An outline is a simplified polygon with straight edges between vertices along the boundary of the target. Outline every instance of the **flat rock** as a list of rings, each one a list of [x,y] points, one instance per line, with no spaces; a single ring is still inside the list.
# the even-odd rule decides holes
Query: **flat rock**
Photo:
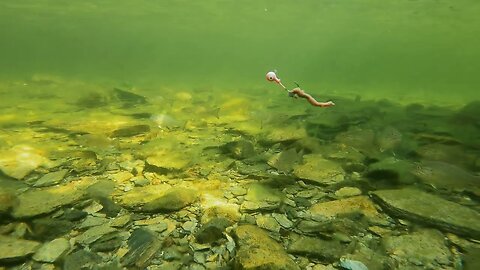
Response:
[[[64,185],[42,189],[30,190],[18,196],[18,204],[13,209],[12,216],[16,218],[25,218],[39,215],[49,213],[64,205],[69,205],[79,200],[85,196],[87,187],[93,183],[93,180],[89,179],[83,179],[78,181],[68,183]]]
[[[128,267],[135,267],[144,269],[148,264],[150,260],[155,254],[161,245],[161,241],[157,237],[155,233],[147,229],[142,228],[140,229],[135,229],[128,240],[128,251],[125,255],[121,260],[122,265]]]
[[[372,197],[387,211],[397,216],[423,223],[451,232],[472,237],[476,239],[480,239],[480,215],[477,211],[428,193],[423,192],[419,190],[408,188],[395,190],[383,190],[372,192]]]
[[[8,213],[13,207],[16,203],[16,198],[13,194],[8,192],[0,191],[0,214]]]
[[[117,197],[118,203],[122,206],[131,209],[138,208],[143,205],[161,197],[164,193],[172,187],[166,184],[161,184],[159,185],[154,185],[143,187],[135,187],[131,190],[127,192],[121,192]]]
[[[92,227],[80,235],[76,238],[76,241],[81,244],[88,245],[94,242],[103,236],[112,232],[116,231],[116,229],[112,227],[108,224],[103,224],[103,225]]]
[[[86,270],[97,269],[98,265],[102,260],[102,257],[92,252],[84,250],[79,250],[70,254],[65,258],[62,270]]]
[[[325,240],[318,238],[312,237],[300,236],[299,238],[291,242],[287,249],[289,253],[311,257],[317,258],[323,261],[328,262],[333,262],[338,260],[343,254],[347,254],[348,250],[346,245],[342,245],[339,241],[333,240]]]
[[[21,260],[21,259],[34,253],[40,245],[40,243],[33,241],[25,240],[7,236],[0,235],[0,262],[9,262]]]
[[[143,211],[150,212],[167,212],[176,211],[181,209],[191,204],[196,201],[198,197],[196,191],[192,189],[182,188],[172,188],[167,191],[160,197],[152,201],[145,204],[142,208]]]
[[[112,132],[111,136],[109,136],[113,138],[130,137],[140,135],[150,132],[150,127],[149,125],[139,124],[141,125],[137,125],[125,127],[120,128]]]
[[[281,227],[280,226],[276,219],[270,216],[262,215],[261,215],[256,218],[256,224],[261,228],[265,229],[269,231],[275,232],[279,232]]]
[[[366,196],[356,196],[349,198],[326,202],[323,202],[312,205],[309,210],[311,214],[314,218],[321,219],[325,219],[329,220],[341,215],[357,213],[361,213],[371,220],[381,219],[382,215],[377,211],[374,203]]]
[[[273,210],[279,208],[281,204],[282,200],[282,194],[277,190],[271,188],[265,185],[259,184],[252,184],[249,188],[245,197],[245,201],[241,204],[240,210],[244,212],[249,212],[269,210]]]
[[[8,150],[0,151],[0,170],[6,175],[13,178],[18,179],[22,179],[38,167],[43,166],[47,167],[51,164],[50,160],[42,155],[42,151],[31,147],[26,145],[17,145]]]
[[[353,187],[343,187],[341,188],[335,192],[335,196],[342,198],[355,196],[363,194],[362,193],[362,192],[359,188]]]
[[[316,184],[327,185],[335,184],[343,181],[345,177],[345,173],[343,169],[339,163],[325,159],[321,155],[315,154],[312,154],[303,156],[303,164],[298,165],[294,166],[293,170],[293,174],[299,178]]]
[[[234,230],[236,240],[239,247],[235,259],[235,269],[253,270],[256,269],[283,270],[296,270],[300,269],[288,255],[280,244],[271,238],[269,236],[265,231],[253,225],[241,225]]]
[[[52,263],[55,262],[69,251],[70,247],[70,243],[67,239],[63,238],[58,238],[44,244],[37,250],[33,256],[33,258],[35,261]]]
[[[396,236],[388,236],[382,239],[382,244],[386,252],[396,260],[404,269],[415,266],[424,266],[418,269],[444,269],[441,266],[451,265],[453,257],[449,249],[446,244],[444,237],[439,231],[433,230],[421,230],[419,231],[408,234]]]
[[[33,186],[36,187],[43,187],[55,185],[61,182],[64,178],[68,172],[67,170],[58,170],[60,171],[52,172],[48,173],[43,176],[38,180],[37,180]]]
[[[196,234],[195,237],[198,243],[211,243],[216,241],[224,237],[223,233],[227,227],[233,223],[229,219],[221,217],[214,217],[202,226]]]

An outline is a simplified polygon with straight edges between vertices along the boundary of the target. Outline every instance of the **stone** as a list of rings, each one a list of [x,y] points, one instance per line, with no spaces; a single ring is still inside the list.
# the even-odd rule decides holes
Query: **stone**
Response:
[[[102,261],[102,258],[98,255],[89,251],[83,250],[79,250],[75,252],[68,255],[67,256],[64,261],[63,268],[65,270],[90,270],[97,269],[98,264]]]
[[[165,194],[165,192],[171,188],[171,186],[166,184],[160,184],[158,185],[153,185],[142,187],[135,187],[131,190],[127,192],[122,192],[118,194],[117,200],[120,205],[127,208],[132,209],[136,209],[145,204],[153,201],[157,199]]]
[[[71,221],[66,220],[62,220],[47,218],[43,218],[39,219],[35,219],[32,223],[32,229],[35,240],[36,239],[44,241],[48,240],[49,241],[64,235],[71,231],[74,225]]]
[[[240,140],[238,141],[230,142],[226,144],[222,147],[223,151],[228,154],[232,157],[236,159],[244,159],[253,157],[256,155],[254,146],[252,142],[248,140]]]
[[[322,202],[312,205],[309,211],[314,218],[319,219],[323,219],[330,220],[340,215],[344,215],[358,213],[362,214],[371,220],[382,219],[383,217],[377,210],[374,203],[366,196],[356,196],[349,198],[326,202]]]
[[[413,174],[411,172],[413,168],[413,164],[411,162],[404,160],[400,160],[393,157],[389,157],[378,162],[373,163],[368,167],[366,176],[371,179],[378,180],[387,180],[393,183],[398,183],[409,184],[415,181]]]
[[[43,187],[55,185],[61,182],[67,174],[68,172],[69,171],[64,169],[46,174],[36,181],[33,186],[36,187]]]
[[[8,192],[2,191],[0,191],[0,215],[8,213],[15,205],[17,201],[15,195],[12,194]]]
[[[112,232],[116,231],[116,229],[112,227],[108,224],[103,224],[103,225],[92,227],[77,237],[76,236],[76,241],[81,244],[86,245],[88,245],[94,242],[103,236]]]
[[[57,261],[69,251],[70,247],[70,243],[67,239],[63,238],[58,238],[44,244],[37,250],[33,256],[33,260],[41,262],[53,263]]]
[[[268,236],[268,235],[264,230],[252,225],[240,225],[234,231],[234,236],[236,239],[239,248],[234,260],[234,269],[254,270],[255,269],[284,270],[298,270],[300,269],[288,255],[280,244]]]
[[[143,206],[142,210],[146,212],[170,212],[179,210],[191,204],[196,201],[198,196],[196,191],[192,189],[182,188],[172,188],[160,197],[152,201],[147,203]]]
[[[276,213],[272,213],[272,217],[275,218],[275,219],[282,227],[287,228],[287,229],[292,227],[293,226],[293,222],[289,220],[287,216],[283,214]]]
[[[361,193],[363,192],[359,189],[355,187],[343,187],[335,192],[335,195],[338,197],[343,198],[355,196],[363,194]]]
[[[411,172],[420,179],[424,183],[438,189],[445,189],[451,191],[460,191],[458,192],[468,191],[480,196],[480,177],[472,174],[469,172],[457,166],[439,161],[421,161]]]
[[[181,153],[171,150],[172,152],[166,150],[158,151],[146,158],[146,166],[147,164],[146,170],[152,171],[160,173],[165,173],[169,171],[179,171],[185,168],[190,165],[191,161],[191,157],[189,155],[185,155],[185,153]]]
[[[34,190],[30,190],[19,195],[18,198],[18,204],[13,208],[12,215],[13,217],[18,219],[31,217],[52,212],[53,211],[62,206],[72,204],[83,198],[86,194],[86,188],[93,183],[92,180],[87,179],[83,179],[78,181],[68,183],[64,185]]]
[[[115,232],[109,233],[102,236],[90,245],[90,250],[96,252],[107,252],[112,251],[116,249],[122,245],[124,241],[128,238],[128,233],[124,233],[116,231]]]
[[[33,254],[40,245],[40,243],[34,241],[19,239],[12,237],[0,235],[0,262],[13,262],[21,260],[30,255]]]
[[[207,223],[203,224],[196,234],[195,237],[198,243],[204,244],[205,243],[212,243],[224,237],[223,233],[228,226],[232,225],[232,223],[229,219],[221,217],[215,217],[210,219]]]
[[[440,229],[458,234],[480,239],[480,214],[476,211],[465,206],[452,202],[431,194],[412,188],[403,188],[405,189],[387,190],[382,190],[371,192],[372,197],[388,212],[399,217],[408,219],[429,225]]]
[[[287,150],[286,150],[274,155],[269,159],[267,163],[272,167],[282,172],[286,172],[286,173],[290,172],[297,163],[301,160],[301,155],[294,149],[296,148],[291,148]]]
[[[0,151],[0,170],[6,175],[13,178],[21,180],[22,179],[40,166],[49,167],[51,162],[48,158],[44,157],[41,150],[37,149],[27,145],[17,145],[7,150]]]
[[[273,210],[279,208],[281,204],[283,195],[280,192],[265,185],[259,184],[254,184],[249,187],[246,197],[245,195],[245,201],[241,204],[240,210],[246,212],[250,212],[268,210]]]
[[[121,260],[122,265],[125,267],[130,267],[145,268],[153,257],[157,251],[161,246],[161,241],[157,237],[155,233],[147,229],[141,228],[139,229],[135,229],[128,240],[128,251],[125,255]]]
[[[343,169],[339,163],[325,159],[319,154],[310,154],[303,157],[303,163],[299,165],[294,166],[293,170],[293,174],[297,177],[306,181],[312,182],[313,184],[328,185],[335,184],[341,182],[345,179],[345,173]]]
[[[121,128],[113,131],[110,137],[114,138],[131,137],[144,134],[150,132],[150,127],[149,125],[139,124],[141,125],[137,125],[126,127]]]
[[[406,268],[417,265],[422,265],[427,269],[439,269],[443,266],[451,265],[453,257],[445,242],[444,237],[439,231],[426,229],[403,235],[397,236],[388,236],[382,239],[382,244],[386,252],[396,260],[399,264]]]
[[[265,229],[269,231],[276,232],[278,233],[280,230],[280,226],[278,222],[273,217],[264,215],[261,215],[256,218],[256,224],[261,228]]]
[[[324,240],[320,238],[303,236],[300,236],[299,238],[292,241],[287,250],[289,253],[299,255],[311,257],[319,259],[323,261],[332,263],[340,259],[341,255],[348,254],[351,249],[346,245],[341,244],[339,241],[331,240]]]

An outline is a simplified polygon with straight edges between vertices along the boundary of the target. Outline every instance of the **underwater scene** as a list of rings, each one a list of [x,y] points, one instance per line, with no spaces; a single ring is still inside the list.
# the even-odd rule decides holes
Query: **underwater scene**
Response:
[[[480,269],[480,29],[480,2],[475,0],[294,0],[214,0],[196,1],[174,0],[82,0],[0,0],[0,270],[52,270],[189,269],[277,270]]]

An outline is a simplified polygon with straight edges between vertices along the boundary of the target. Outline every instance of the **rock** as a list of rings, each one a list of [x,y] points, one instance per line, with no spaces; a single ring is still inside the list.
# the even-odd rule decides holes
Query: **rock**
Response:
[[[64,178],[68,172],[67,170],[58,170],[60,171],[53,172],[46,174],[40,178],[40,179],[35,182],[34,187],[43,187],[55,185],[61,182]]]
[[[182,229],[188,232],[192,233],[195,229],[196,228],[198,223],[194,221],[189,220],[182,224]]]
[[[363,192],[359,189],[355,187],[343,187],[335,192],[335,195],[338,197],[343,198],[355,196],[363,194],[361,193]]]
[[[98,252],[107,252],[112,251],[116,249],[122,245],[124,241],[128,238],[128,233],[114,232],[103,235],[100,238],[90,245],[90,247],[91,251]]]
[[[100,197],[108,197],[114,192],[116,184],[113,181],[109,180],[100,180],[87,188],[87,194],[91,197],[95,198]]]
[[[16,204],[17,201],[15,196],[12,194],[4,191],[0,191],[0,215],[8,213]]]
[[[390,126],[388,126],[375,135],[375,139],[376,143],[379,148],[380,152],[382,152],[390,150],[390,151],[394,150],[399,146],[402,141],[402,134],[395,128]]]
[[[287,126],[283,126],[279,128],[270,129],[269,133],[266,135],[265,139],[268,143],[272,144],[280,142],[283,142],[294,141],[302,139],[308,137],[306,129],[302,127],[297,127],[289,125]]]
[[[255,156],[256,155],[254,146],[252,142],[248,140],[240,140],[238,141],[230,142],[226,144],[222,147],[224,153],[228,154],[232,157],[236,159],[242,159],[251,158]]]
[[[5,263],[11,262],[15,262],[21,260],[30,255],[33,254],[40,245],[40,243],[33,241],[25,240],[7,236],[0,235],[0,262]]]
[[[363,215],[373,221],[383,218],[376,209],[375,205],[368,197],[364,196],[356,196],[345,199],[335,200],[336,201],[323,202],[312,205],[309,211],[314,218],[320,220],[330,220],[340,215],[353,214],[358,213]]]
[[[173,151],[171,152],[165,150],[163,151],[159,151],[147,157],[146,162],[146,170],[160,173],[164,173],[170,171],[178,171],[182,170],[188,166],[189,166],[192,161],[190,155],[185,155],[185,153],[181,153]]]
[[[125,227],[131,220],[132,219],[130,214],[126,214],[119,216],[111,220],[110,225],[113,227],[118,228]]]
[[[275,218],[275,219],[282,227],[287,228],[287,229],[292,227],[293,226],[293,222],[288,219],[286,215],[277,213],[272,213],[272,217]]]
[[[69,251],[70,247],[70,243],[67,239],[63,238],[58,238],[44,244],[37,250],[33,256],[34,261],[53,263],[57,261]]]
[[[66,209],[65,209],[60,219],[70,221],[77,221],[87,217],[88,214],[86,212],[73,208],[68,208]]]
[[[403,269],[416,266],[423,266],[418,269],[440,269],[451,264],[453,257],[449,249],[446,245],[443,235],[439,232],[435,230],[421,230],[409,234],[397,236],[387,236],[382,240],[382,244],[386,252],[392,256]]]
[[[77,226],[78,229],[85,229],[93,227],[102,225],[103,224],[108,223],[108,219],[104,217],[92,216],[89,215],[79,224]]]
[[[333,262],[338,260],[343,254],[347,254],[349,252],[349,248],[345,245],[342,245],[339,241],[331,240],[324,240],[319,238],[300,236],[299,238],[292,241],[287,250],[289,253],[294,254],[311,257],[317,258],[325,262]]]
[[[122,209],[122,207],[118,205],[108,197],[100,197],[96,198],[96,200],[102,207],[103,208],[99,212],[104,213],[107,217],[116,217],[118,214]]]
[[[114,131],[112,133],[109,137],[116,138],[127,137],[131,137],[144,134],[150,132],[150,126],[141,124],[142,125],[137,125],[126,127],[121,128]]]
[[[480,177],[472,174],[454,165],[439,161],[422,161],[412,170],[413,174],[419,178],[424,183],[432,186],[438,189],[446,189],[452,191],[461,191],[459,192],[467,191],[472,192],[478,196],[480,196]]]
[[[148,264],[150,260],[161,246],[161,241],[157,237],[154,232],[150,231],[151,230],[140,228],[142,229],[135,229],[128,240],[128,251],[125,255],[121,260],[122,265],[126,267],[130,267],[145,268]]]
[[[245,201],[241,204],[240,210],[246,212],[250,212],[268,210],[273,210],[279,208],[281,204],[282,200],[282,194],[278,191],[261,184],[254,184],[249,187],[246,197],[245,195]]]
[[[286,173],[290,172],[297,163],[301,160],[301,155],[294,149],[296,148],[291,148],[289,149],[281,152],[273,156],[269,159],[267,163],[272,167],[282,172],[286,172]]]
[[[142,210],[148,212],[167,212],[176,211],[181,209],[191,204],[197,200],[197,193],[194,189],[178,188],[172,188],[165,193],[165,194],[158,198],[152,201],[147,203],[143,206]]]
[[[387,211],[397,216],[430,225],[451,232],[472,237],[476,239],[480,239],[480,214],[476,211],[472,209],[427,193],[415,189],[407,188],[396,190],[380,190],[371,193],[373,198]]]
[[[235,237],[239,248],[236,255],[234,268],[237,269],[251,270],[258,269],[283,270],[300,269],[287,254],[281,245],[269,237],[265,231],[253,225],[241,225],[235,229]]]
[[[12,215],[13,217],[18,219],[31,217],[52,212],[53,211],[62,206],[71,204],[83,198],[86,194],[85,188],[92,184],[92,181],[88,179],[83,179],[78,181],[73,182],[60,186],[52,187],[36,190],[30,190],[18,196],[19,204],[13,208]]]
[[[368,270],[367,266],[365,266],[362,262],[348,259],[342,258],[341,257],[339,265],[343,268],[349,270]]]
[[[110,233],[116,231],[116,229],[112,227],[108,224],[103,224],[103,225],[92,227],[77,237],[76,236],[76,241],[81,244],[86,245],[88,245],[96,241],[102,237],[102,236]]]
[[[280,226],[278,222],[274,218],[270,216],[261,215],[256,218],[256,224],[261,228],[265,229],[269,231],[276,232],[278,233],[280,230]]]
[[[345,176],[345,173],[340,164],[329,160],[324,159],[321,155],[315,154],[304,155],[302,164],[294,166],[293,173],[297,177],[316,184],[327,185],[335,184],[344,180]]]
[[[202,226],[196,234],[195,237],[198,243],[212,243],[222,238],[223,238],[223,233],[228,226],[232,225],[232,222],[226,218],[220,217],[215,217]]]
[[[98,265],[102,260],[100,256],[94,253],[84,250],[79,250],[70,254],[65,258],[63,266],[63,270],[90,270],[97,269]]]
[[[6,175],[13,178],[21,180],[22,179],[29,174],[34,170],[41,166],[49,167],[51,165],[51,161],[47,158],[43,156],[42,151],[38,150],[26,145],[17,145],[8,150],[0,151],[0,170]]]
[[[411,172],[413,168],[413,164],[407,161],[397,159],[393,157],[390,157],[385,159],[378,162],[373,163],[369,166],[366,174],[370,179],[381,180],[389,180],[395,183],[399,183],[408,184],[413,183],[415,180]]]
[[[49,241],[64,235],[71,231],[74,225],[71,221],[54,219],[48,218],[43,218],[41,219],[35,219],[32,223],[32,229],[35,240],[36,239],[44,241],[47,240]]]
[[[121,88],[114,88],[113,91],[115,98],[122,102],[123,102],[125,107],[131,107],[137,105],[142,105],[147,103],[147,99],[143,96],[137,94],[130,91],[119,89]]]
[[[121,192],[117,198],[120,205],[127,208],[131,209],[135,209],[145,204],[153,201],[157,199],[165,194],[165,192],[171,188],[171,186],[166,184],[161,184],[157,185],[153,185],[144,187],[135,187],[131,190],[127,192]]]

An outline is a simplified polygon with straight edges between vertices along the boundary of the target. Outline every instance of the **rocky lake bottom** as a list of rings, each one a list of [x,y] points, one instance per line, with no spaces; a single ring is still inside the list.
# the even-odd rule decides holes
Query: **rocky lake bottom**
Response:
[[[31,80],[2,82],[0,88],[0,269],[150,269],[272,269],[352,269],[480,269],[480,100],[455,108],[419,103],[400,104],[387,100],[363,100],[359,97],[330,97],[337,105],[332,108],[311,108],[304,100],[290,98],[280,91],[242,91],[226,93],[204,89],[138,89],[39,77]]]

